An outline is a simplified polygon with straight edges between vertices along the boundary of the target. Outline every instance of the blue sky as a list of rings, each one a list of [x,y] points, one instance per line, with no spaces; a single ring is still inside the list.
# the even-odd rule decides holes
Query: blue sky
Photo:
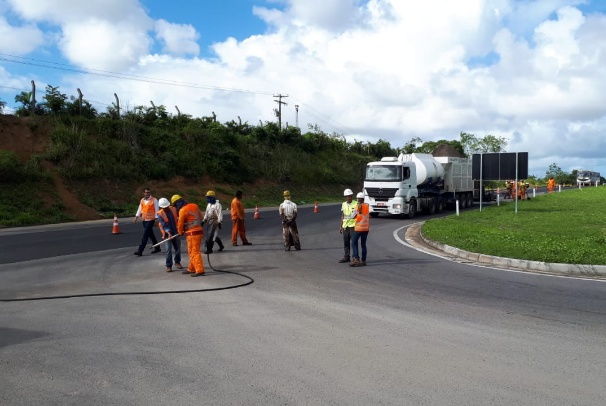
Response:
[[[153,103],[197,117],[216,114],[219,121],[241,120],[252,124],[276,120],[274,94],[286,95],[282,122],[306,128],[316,124],[325,132],[342,134],[350,141],[388,140],[397,149],[416,136],[423,140],[458,139],[459,132],[506,137],[509,152],[530,152],[530,173],[542,177],[552,162],[569,172],[582,167],[606,172],[602,151],[606,150],[606,43],[606,1],[560,0],[436,0],[414,1],[392,0],[175,0],[171,2],[156,0],[45,0],[0,0],[0,99],[8,103],[7,112],[15,108],[14,95],[31,89],[30,81],[35,79],[39,101],[46,85],[58,86],[67,96],[76,95],[78,87],[99,111],[105,111],[117,93],[125,110]]]
[[[202,57],[212,57],[210,46],[216,42],[221,42],[231,36],[241,41],[253,35],[262,34],[266,31],[266,24],[259,18],[254,16],[252,11],[254,5],[268,5],[268,1],[238,0],[222,0],[218,1],[206,0],[197,1],[185,0],[175,0],[168,2],[161,0],[143,1],[143,6],[149,10],[149,16],[155,19],[164,19],[179,24],[192,24],[200,34],[199,43]]]

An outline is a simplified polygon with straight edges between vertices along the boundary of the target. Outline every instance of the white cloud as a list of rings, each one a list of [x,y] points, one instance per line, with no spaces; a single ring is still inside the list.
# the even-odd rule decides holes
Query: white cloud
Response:
[[[232,37],[214,44],[214,59],[199,58],[198,34],[193,25],[151,20],[136,0],[55,1],[9,0],[26,25],[44,22],[59,26],[61,49],[73,64],[99,69],[126,71],[135,75],[182,82],[180,87],[143,82],[129,82],[93,76],[66,78],[65,85],[82,87],[92,100],[113,101],[113,92],[119,93],[124,105],[163,104],[171,111],[176,104],[183,113],[204,117],[215,111],[220,121],[237,120],[238,116],[252,124],[273,119],[274,93],[288,94],[282,120],[295,124],[295,104],[299,105],[299,124],[305,131],[308,123],[320,125],[325,131],[344,132],[349,139],[385,139],[398,148],[417,135],[424,140],[457,139],[461,131],[509,138],[509,151],[529,151],[532,172],[542,176],[550,163],[556,162],[563,168],[576,168],[578,160],[591,160],[599,152],[606,149],[606,111],[606,17],[602,14],[583,15],[576,7],[581,0],[516,1],[512,0],[428,0],[421,2],[394,0],[282,0],[280,8],[256,7],[253,12],[269,25],[268,32],[238,41]],[[152,32],[164,46],[163,55],[150,55],[153,44]],[[496,56],[483,66],[472,65],[468,61],[490,55]],[[249,92],[226,92],[218,88],[245,89]]]
[[[263,7],[255,7],[253,12],[271,25],[280,26],[287,26],[292,25],[299,26],[307,24],[312,24],[316,27],[330,31],[339,32],[355,24],[360,22],[360,14],[361,10],[358,6],[359,0],[308,0],[304,1],[286,0],[285,11],[281,12],[277,10]]]
[[[11,26],[4,17],[0,16],[0,52],[19,56],[28,54],[40,46],[44,43],[44,34],[33,24],[26,24],[22,26]]]
[[[72,0],[57,0],[40,2],[36,0],[8,0],[16,14],[26,20],[53,25],[59,27],[58,45],[71,63],[85,68],[118,71],[125,70],[137,63],[139,59],[147,54],[152,42],[147,32],[153,28],[153,22],[146,14],[137,0],[88,0],[84,2]]]
[[[126,24],[120,26],[112,25],[109,21],[90,19],[83,23],[69,24],[63,25],[63,36],[60,41],[60,46],[65,56],[73,63],[85,68],[121,72],[129,69],[136,65],[141,57],[145,56],[152,42],[143,30],[134,29]]]
[[[95,19],[120,22],[123,21],[129,21],[137,25],[149,18],[141,7],[139,0],[88,0],[84,2],[77,0],[48,0],[44,1],[36,0],[7,0],[15,13],[25,20],[31,20],[39,22],[44,21],[48,21],[56,24],[73,23],[87,20],[93,16]]]
[[[193,55],[197,56],[200,51],[199,45],[196,42],[199,37],[199,35],[193,26],[180,24],[172,24],[162,19],[155,22],[155,28],[157,37],[163,41],[165,45],[163,49],[166,53],[177,56]]]

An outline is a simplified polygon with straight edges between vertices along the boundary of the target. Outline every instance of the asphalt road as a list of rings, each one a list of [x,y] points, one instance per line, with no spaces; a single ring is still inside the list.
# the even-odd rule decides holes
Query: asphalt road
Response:
[[[606,369],[606,286],[603,282],[505,271],[452,262],[414,250],[402,243],[405,228],[412,221],[385,217],[371,219],[368,266],[356,269],[337,263],[344,251],[338,230],[339,206],[320,206],[320,214],[303,207],[298,220],[303,251],[283,251],[277,209],[261,212],[261,220],[246,220],[251,246],[231,247],[227,229],[222,230],[227,250],[209,257],[214,268],[243,274],[255,279],[248,287],[229,288],[249,281],[240,275],[212,272],[205,257],[208,275],[200,279],[164,271],[163,254],[132,255],[141,237],[141,224],[131,225],[132,219],[120,219],[121,235],[112,235],[112,221],[0,231],[0,404],[5,405],[509,405],[604,405],[606,396],[603,374]],[[116,293],[125,295],[5,302],[9,299]],[[223,290],[163,294],[162,291],[217,289]]]

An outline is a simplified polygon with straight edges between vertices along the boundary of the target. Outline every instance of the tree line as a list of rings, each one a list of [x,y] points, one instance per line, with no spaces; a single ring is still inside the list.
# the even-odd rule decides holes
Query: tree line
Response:
[[[34,157],[35,161],[46,160],[55,163],[63,176],[73,180],[112,179],[145,181],[153,179],[166,180],[178,175],[193,179],[207,176],[219,182],[238,184],[263,179],[286,183],[309,185],[344,184],[361,184],[365,163],[386,156],[396,156],[400,153],[424,152],[429,153],[440,143],[447,143],[466,157],[473,151],[489,152],[502,152],[508,143],[505,139],[489,135],[481,137],[461,132],[458,140],[423,141],[416,136],[399,148],[382,139],[376,142],[346,141],[343,134],[325,132],[317,125],[308,125],[307,132],[292,126],[281,128],[273,121],[254,125],[233,120],[223,123],[218,122],[215,115],[197,118],[186,114],[171,115],[164,106],[137,106],[121,115],[115,103],[108,107],[107,111],[100,113],[83,97],[68,96],[60,91],[59,87],[48,85],[41,101],[33,104],[31,92],[22,92],[14,98],[20,105],[14,113],[18,116],[33,116],[39,120],[51,120],[54,128],[50,146],[44,154]]]

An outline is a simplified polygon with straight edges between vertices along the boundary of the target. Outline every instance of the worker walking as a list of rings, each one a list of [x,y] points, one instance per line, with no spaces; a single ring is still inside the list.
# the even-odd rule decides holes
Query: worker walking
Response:
[[[222,226],[223,217],[221,204],[216,198],[215,192],[213,190],[209,190],[206,195],[207,206],[204,215],[203,224],[208,224],[207,233],[208,237],[206,240],[206,247],[205,254],[213,253],[214,242],[216,242],[219,247],[219,251],[224,251],[224,246],[218,234]]]
[[[339,231],[343,236],[344,252],[344,257],[338,263],[350,263],[350,257],[351,241],[354,233],[355,219],[355,212],[357,207],[357,203],[353,202],[353,191],[350,189],[345,189],[344,194],[346,201],[342,203],[341,214],[341,221]]]
[[[355,267],[362,266],[366,266],[367,250],[366,242],[369,231],[369,205],[364,202],[364,194],[361,192],[356,195],[357,201],[357,208],[356,206],[354,233],[352,240],[353,259],[349,266]],[[358,246],[358,241],[360,241],[361,249],[361,258],[360,258]]]
[[[154,233],[154,226],[157,212],[159,211],[158,201],[152,196],[149,188],[144,188],[144,196],[141,200],[136,213],[133,223],[136,223],[138,218],[141,217],[144,231],[141,243],[138,248],[134,253],[134,255],[141,256],[149,239],[151,239],[153,245],[156,245],[158,241]],[[155,247],[151,254],[156,253],[161,251],[160,247]]]
[[[290,251],[291,247],[294,246],[296,250],[301,250],[300,241],[296,222],[297,214],[297,205],[291,201],[291,197],[290,192],[287,190],[283,192],[284,202],[279,207],[279,212],[282,222],[282,231],[285,251]]]
[[[172,272],[173,260],[173,250],[174,252],[174,264],[177,269],[182,269],[181,260],[181,240],[178,231],[178,213],[176,208],[170,205],[170,202],[165,198],[161,198],[159,201],[159,205],[160,209],[157,213],[158,225],[161,231],[162,239],[165,239],[166,255],[165,263],[167,272]]]
[[[553,177],[550,177],[547,183],[548,193],[552,193],[554,191],[555,185],[555,181]]]
[[[243,246],[244,245],[253,245],[247,240],[246,233],[244,224],[245,218],[245,213],[243,205],[241,201],[243,195],[242,191],[238,190],[235,195],[231,203],[232,233],[231,238],[233,246],[237,246],[237,238],[239,234]]]
[[[187,246],[190,262],[186,271],[181,272],[184,274],[191,274],[192,277],[204,275],[205,271],[200,249],[203,237],[202,221],[203,215],[198,206],[194,203],[188,203],[179,195],[177,194],[172,196],[171,201],[178,211],[178,222],[177,227],[179,235],[186,235]]]

